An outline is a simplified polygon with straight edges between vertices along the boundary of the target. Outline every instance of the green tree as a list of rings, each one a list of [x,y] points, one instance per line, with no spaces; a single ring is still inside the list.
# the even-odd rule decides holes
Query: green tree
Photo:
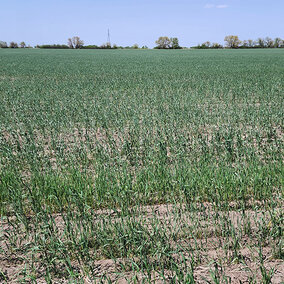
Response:
[[[221,44],[217,43],[212,43],[211,46],[211,48],[216,49],[224,48],[223,47]]]
[[[210,41],[207,41],[203,43],[200,45],[199,43],[197,47],[199,49],[209,49],[211,45]]]
[[[21,42],[20,45],[21,48],[26,48],[26,46],[25,42]]]
[[[175,38],[170,38],[170,48],[175,49],[180,49],[181,48],[179,44],[179,41],[177,37],[173,37]]]
[[[282,44],[283,40],[282,42],[281,38],[278,37],[274,39],[274,47],[276,48],[280,48]]]
[[[211,44],[210,41],[205,41],[207,42],[204,42],[201,46],[204,48],[210,48]]]

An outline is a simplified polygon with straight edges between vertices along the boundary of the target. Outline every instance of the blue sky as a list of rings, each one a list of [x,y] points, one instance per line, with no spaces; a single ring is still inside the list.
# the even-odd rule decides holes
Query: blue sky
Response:
[[[24,41],[32,46],[37,44],[66,43],[68,37],[75,35],[80,36],[86,44],[104,44],[107,40],[107,29],[110,28],[111,42],[120,45],[132,45],[136,43],[140,45],[147,45],[152,48],[156,39],[160,36],[179,37],[181,46],[192,46],[207,41],[223,43],[224,36],[231,34],[236,34],[242,39],[254,39],[267,36],[284,38],[284,0],[156,0],[19,0],[0,0],[0,40],[7,41]]]

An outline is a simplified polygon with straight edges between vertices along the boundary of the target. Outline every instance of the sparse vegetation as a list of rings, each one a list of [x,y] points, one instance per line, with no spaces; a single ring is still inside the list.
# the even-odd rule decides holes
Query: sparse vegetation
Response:
[[[283,281],[283,116],[284,58],[282,49],[178,51],[94,50],[19,50],[3,49],[0,53],[0,208],[1,215],[0,244],[0,281],[9,282],[53,283],[66,281],[72,283],[113,283],[125,280],[131,283],[275,283]]]

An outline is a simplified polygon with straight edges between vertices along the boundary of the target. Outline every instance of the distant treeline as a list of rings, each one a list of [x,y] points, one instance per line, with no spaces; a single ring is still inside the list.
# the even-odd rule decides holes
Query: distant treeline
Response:
[[[139,47],[137,43],[132,46],[117,46],[116,44],[112,45],[108,44],[104,44],[100,46],[96,45],[84,45],[77,47],[71,47],[67,45],[63,44],[46,44],[42,45],[36,45],[34,48],[47,49],[148,49],[148,47],[146,46]],[[22,43],[20,44],[13,42],[11,42],[8,46],[7,42],[0,41],[0,48],[33,48],[33,47],[27,45]]]
[[[273,39],[269,37],[263,38],[259,38],[255,40],[250,39],[241,41],[238,36],[232,35],[228,36],[226,36],[224,40],[225,42],[225,46],[222,45],[218,43],[211,43],[207,41],[191,48],[202,49],[210,49],[229,48],[284,48],[284,40],[278,37],[274,39]]]
[[[69,49],[69,46],[68,45],[64,45],[56,44],[50,45],[46,44],[48,45],[37,45],[36,48],[40,48],[51,49]]]
[[[7,42],[3,41],[0,41],[0,48],[20,48],[18,47],[23,48],[33,48],[29,45],[27,46],[25,42],[23,42],[19,43],[19,44],[13,41],[8,45]]]
[[[218,43],[212,43],[208,41],[205,42],[196,46],[190,47],[196,49],[212,49],[235,48],[284,48],[284,40],[278,37],[272,40],[270,37],[263,38],[259,38],[255,40],[250,39],[241,41],[238,36],[234,35],[229,35],[224,38],[225,45]],[[99,46],[97,45],[84,45],[84,42],[78,36],[74,36],[76,37],[69,38],[67,44],[54,44],[36,45],[35,48],[48,49],[148,49],[148,47],[146,46],[139,47],[139,45],[135,44],[131,46],[118,46],[115,44],[111,45],[110,43],[103,44]],[[187,48],[179,46],[179,40],[177,37],[171,38],[164,36],[155,41],[156,45],[153,49],[178,49]],[[0,41],[0,48],[33,48],[24,42],[18,43],[12,41],[9,45],[5,41]]]
[[[132,45],[134,46],[117,46],[116,44],[112,45],[108,44],[104,44],[100,46],[94,45],[92,45],[82,46],[81,49],[148,49],[148,47],[146,46],[139,47],[139,45],[137,44]]]

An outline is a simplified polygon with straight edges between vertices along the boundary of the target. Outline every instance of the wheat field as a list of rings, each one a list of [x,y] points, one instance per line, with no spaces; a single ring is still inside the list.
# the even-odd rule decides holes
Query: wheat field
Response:
[[[283,167],[284,51],[277,49],[239,50],[11,50],[1,49],[0,54],[0,242],[0,282],[7,283],[284,283],[283,223]]]

